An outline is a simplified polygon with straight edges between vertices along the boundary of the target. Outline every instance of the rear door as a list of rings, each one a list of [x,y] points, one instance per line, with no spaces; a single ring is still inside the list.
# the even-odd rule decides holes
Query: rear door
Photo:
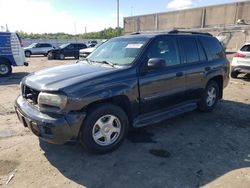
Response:
[[[174,105],[185,101],[185,83],[184,70],[182,66],[177,43],[175,36],[163,36],[155,39],[151,43],[149,48],[145,54],[144,61],[142,67],[146,66],[146,70],[141,72],[139,78],[139,83],[141,111],[142,114],[149,113],[157,110],[161,110],[165,108],[168,108]],[[146,65],[149,58],[163,58],[166,62],[166,67],[162,69],[153,70],[149,70]]]
[[[187,98],[189,100],[198,99],[201,95],[203,88],[204,88],[205,78],[206,71],[210,71],[208,69],[207,58],[204,50],[195,36],[178,36],[178,41],[184,61],[185,73],[186,81],[185,79],[186,84]]]
[[[52,45],[47,43],[43,43],[45,44],[42,44],[43,50],[42,48],[43,54],[47,54],[48,51],[52,49]]]

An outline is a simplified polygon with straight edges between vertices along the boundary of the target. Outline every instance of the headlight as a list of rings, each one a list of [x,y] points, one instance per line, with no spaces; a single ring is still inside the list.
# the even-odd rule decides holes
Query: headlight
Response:
[[[60,110],[64,109],[67,103],[67,96],[60,94],[54,94],[41,92],[38,97],[38,103],[39,107],[56,107],[60,109]]]

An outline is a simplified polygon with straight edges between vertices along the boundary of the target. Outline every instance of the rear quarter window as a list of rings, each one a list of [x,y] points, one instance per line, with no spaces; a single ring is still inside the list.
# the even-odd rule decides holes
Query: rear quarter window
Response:
[[[211,60],[225,57],[225,53],[224,50],[222,46],[216,38],[212,37],[201,37],[198,39],[202,42],[201,43],[205,50],[209,61],[210,60]]]

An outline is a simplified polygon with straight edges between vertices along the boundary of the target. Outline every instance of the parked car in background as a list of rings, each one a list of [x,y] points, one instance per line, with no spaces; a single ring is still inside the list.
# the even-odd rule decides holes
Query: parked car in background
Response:
[[[21,39],[20,38],[17,33],[4,32],[0,32],[0,76],[7,76],[11,74],[12,72],[12,66],[23,66],[23,65],[27,66],[28,64],[29,63],[25,62],[25,57]]]
[[[80,49],[79,51],[79,55],[80,57],[78,58],[83,59],[84,59],[90,54],[98,47],[102,44],[108,40],[103,40],[102,42],[98,44],[93,47],[86,48],[84,49]]]
[[[89,48],[94,47],[99,43],[95,40],[91,40],[93,41],[88,41],[88,44],[87,45]]]
[[[232,61],[231,68],[231,77],[233,78],[237,78],[238,74],[242,73],[246,73],[250,74],[250,43],[245,43],[240,50],[236,53],[235,54]]]
[[[58,59],[62,60],[66,58],[64,57],[76,57],[74,58],[79,59],[79,50],[87,48],[87,45],[82,43],[69,43],[59,46],[59,47],[49,51],[48,54],[48,58],[49,60],[54,59]]]
[[[32,55],[42,55],[47,56],[48,52],[49,51],[53,49],[53,46],[51,44],[47,43],[33,43],[27,47],[24,48],[25,54],[26,57],[30,57]]]
[[[87,59],[77,64],[64,65],[43,70],[25,77],[20,84],[22,94],[16,99],[15,107],[19,120],[36,135],[47,142],[59,144],[78,139],[89,151],[96,153],[107,153],[117,148],[125,138],[129,128],[136,128],[157,123],[166,119],[198,108],[201,111],[210,112],[215,108],[217,103],[223,96],[223,90],[228,84],[229,80],[230,66],[225,54],[224,49],[217,39],[207,33],[174,31],[163,33],[137,34],[124,36],[111,39],[99,47],[90,54]]]
[[[96,49],[96,47],[90,47],[88,48],[87,48],[79,50],[79,59],[84,59]]]

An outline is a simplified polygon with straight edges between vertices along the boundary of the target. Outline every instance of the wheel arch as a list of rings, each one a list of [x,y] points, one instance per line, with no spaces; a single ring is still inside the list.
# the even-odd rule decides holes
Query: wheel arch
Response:
[[[219,99],[222,99],[223,95],[223,76],[222,75],[219,75],[215,76],[209,79],[207,83],[207,85],[210,81],[214,81],[218,84],[219,88]]]
[[[25,50],[25,54],[26,52],[30,52],[31,56],[32,55],[32,51],[30,50]]]
[[[98,105],[105,103],[107,103],[115,105],[120,107],[126,114],[128,118],[129,122],[130,125],[132,121],[133,120],[131,104],[129,98],[125,95],[116,95],[118,96],[113,96],[109,98],[101,99],[102,100],[95,101],[87,105],[84,109],[87,113],[97,106]]]
[[[9,59],[4,57],[0,57],[0,63],[5,62],[5,63],[9,63],[10,67],[12,64],[11,60],[9,60]]]

